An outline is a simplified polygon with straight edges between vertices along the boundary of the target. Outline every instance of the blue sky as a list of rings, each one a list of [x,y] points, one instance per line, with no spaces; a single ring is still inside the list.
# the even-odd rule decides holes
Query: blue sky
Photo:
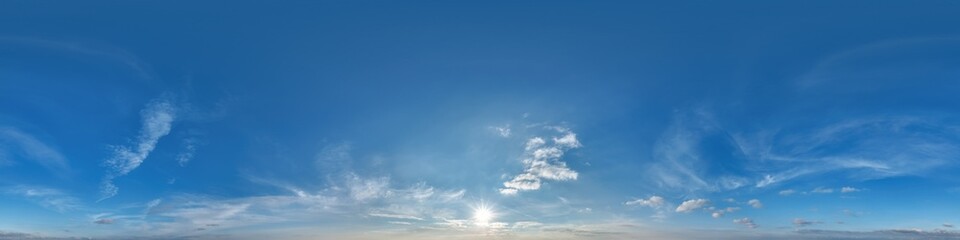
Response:
[[[388,1],[206,2],[116,1],[90,2],[10,1],[0,3],[0,239],[572,239],[958,239],[960,187],[960,29],[960,4],[950,1],[734,1],[692,1],[668,3],[569,1]]]

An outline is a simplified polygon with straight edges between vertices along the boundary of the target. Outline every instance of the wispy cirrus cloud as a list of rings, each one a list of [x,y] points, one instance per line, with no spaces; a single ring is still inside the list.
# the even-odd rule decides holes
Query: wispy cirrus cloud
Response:
[[[725,128],[705,110],[678,112],[672,123],[653,146],[653,161],[648,166],[650,180],[663,190],[704,191],[712,192],[733,190],[747,186],[763,188],[802,178],[829,173],[838,173],[842,180],[853,182],[907,175],[920,175],[958,165],[952,160],[960,155],[960,139],[949,133],[959,133],[946,118],[934,116],[922,116],[851,117],[843,120],[800,128],[787,124],[773,125],[764,130],[742,130]],[[785,190],[781,195],[792,195],[791,190]]]
[[[522,162],[524,169],[523,173],[518,174],[508,181],[503,183],[504,187],[499,190],[502,195],[514,195],[521,191],[528,191],[540,189],[542,180],[552,180],[561,181],[576,180],[578,176],[577,172],[569,168],[566,163],[560,160],[566,151],[578,148],[582,146],[577,138],[575,133],[566,128],[558,127],[548,127],[548,129],[553,130],[561,135],[553,137],[548,140],[542,137],[534,137],[527,140],[525,144],[525,150]]]
[[[35,186],[20,185],[20,186],[9,187],[4,192],[9,195],[13,195],[25,198],[32,201],[45,208],[62,213],[80,208],[81,204],[80,200],[58,189]]]
[[[67,158],[62,154],[53,146],[42,141],[36,137],[17,128],[9,127],[0,127],[0,167],[5,161],[16,162],[9,159],[2,159],[13,157],[9,155],[15,155],[34,162],[50,170],[58,173],[62,173],[69,170]]]
[[[118,177],[123,176],[140,166],[153,150],[160,139],[170,133],[174,121],[177,115],[177,109],[171,99],[167,98],[160,98],[152,101],[140,112],[141,116],[142,126],[138,136],[134,141],[132,146],[122,146],[124,145],[113,146],[113,155],[104,162],[104,165],[108,167],[108,171],[101,184],[101,196],[98,202],[107,199],[116,195],[119,189],[113,184],[113,180]]]

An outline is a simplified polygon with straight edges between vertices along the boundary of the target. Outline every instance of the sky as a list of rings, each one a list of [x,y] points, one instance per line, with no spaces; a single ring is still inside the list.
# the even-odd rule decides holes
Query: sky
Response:
[[[726,239],[958,239],[960,219],[960,30],[960,1],[150,1],[13,1],[0,1],[0,239]]]

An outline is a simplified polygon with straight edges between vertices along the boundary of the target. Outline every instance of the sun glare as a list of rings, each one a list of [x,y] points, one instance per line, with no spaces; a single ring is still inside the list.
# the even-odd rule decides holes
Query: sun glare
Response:
[[[494,218],[494,212],[489,207],[484,204],[482,204],[475,208],[474,207],[473,218],[475,224],[482,226],[488,225]]]

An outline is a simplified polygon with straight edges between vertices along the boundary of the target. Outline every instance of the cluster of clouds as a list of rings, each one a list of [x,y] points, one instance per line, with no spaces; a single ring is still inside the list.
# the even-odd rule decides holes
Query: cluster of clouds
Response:
[[[932,116],[907,116],[851,118],[847,120],[801,128],[777,125],[758,130],[729,129],[706,110],[699,109],[694,111],[679,112],[670,125],[656,142],[653,148],[653,159],[647,167],[649,180],[656,188],[690,193],[728,191],[745,187],[764,188],[803,178],[829,173],[838,173],[843,181],[858,181],[908,175],[916,175],[937,171],[938,167],[956,165],[954,160],[960,153],[960,138],[953,137],[959,132],[943,119]],[[845,193],[854,192],[860,189],[839,189]],[[719,147],[729,151],[711,152]]]
[[[817,187],[809,191],[799,191],[792,189],[787,189],[779,191],[778,194],[782,196],[790,196],[796,194],[828,194],[833,193],[838,191],[835,188]],[[851,193],[864,191],[865,189],[846,186],[839,189],[839,193]]]
[[[510,180],[503,183],[503,187],[498,190],[503,195],[515,195],[521,191],[530,191],[540,189],[543,180],[550,180],[561,181],[576,180],[578,176],[577,172],[569,168],[566,163],[560,160],[563,155],[569,150],[578,148],[582,146],[577,138],[575,133],[566,128],[558,127],[548,127],[561,135],[553,137],[548,140],[541,137],[534,137],[527,140],[525,144],[524,155],[522,162],[524,168],[523,172],[515,176]]]
[[[169,134],[177,115],[177,109],[172,101],[167,98],[161,98],[151,101],[141,112],[142,127],[138,136],[134,141],[132,146],[113,146],[113,156],[107,159],[104,163],[108,170],[101,183],[100,191],[101,191],[100,201],[113,197],[118,193],[118,187],[113,184],[113,179],[126,175],[140,166],[154,149],[161,138]]]
[[[713,218],[720,218],[729,213],[733,213],[742,209],[736,206],[721,207],[713,206],[713,202],[707,199],[697,198],[699,199],[689,199],[680,203],[673,211],[677,213],[690,213],[702,209],[708,211]],[[660,219],[664,219],[667,212],[663,210],[671,205],[662,196],[652,196],[648,198],[640,198],[624,202],[624,205],[646,207],[653,209],[657,213],[652,217]],[[745,202],[738,202],[734,199],[726,199],[724,202],[735,204],[741,204],[755,208],[763,208],[763,203],[758,199],[751,199]],[[751,228],[755,227],[753,223]]]

